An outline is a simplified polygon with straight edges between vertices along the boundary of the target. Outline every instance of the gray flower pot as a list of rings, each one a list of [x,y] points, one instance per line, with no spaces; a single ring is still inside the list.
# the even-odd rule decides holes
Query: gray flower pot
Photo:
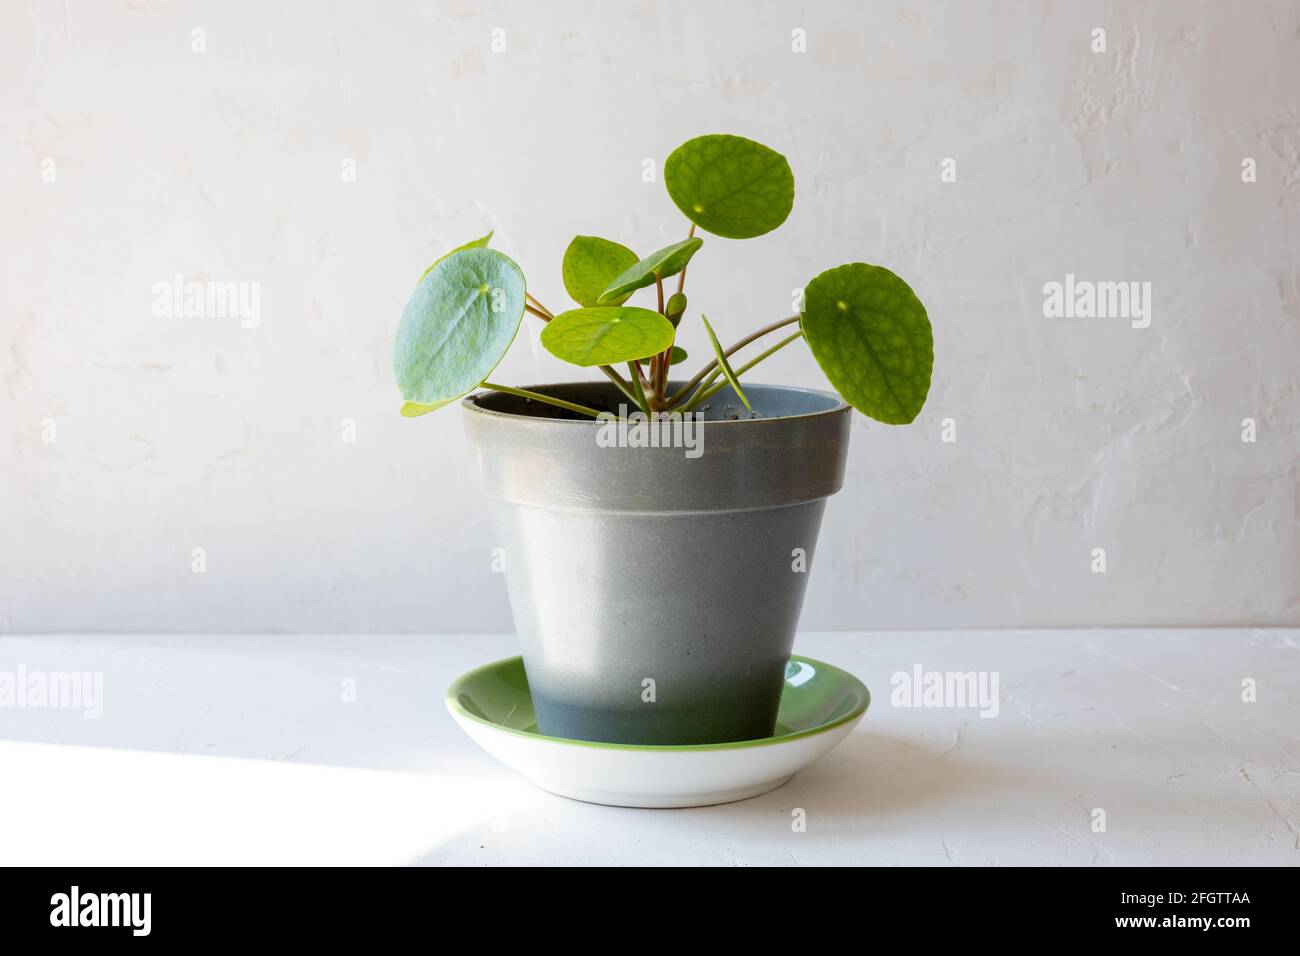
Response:
[[[698,428],[699,454],[683,447],[610,447],[613,427],[508,394],[487,391],[464,399],[469,440],[476,450],[484,487],[493,504],[497,547],[503,548],[508,591],[541,733],[564,738],[642,744],[697,744],[771,736],[826,499],[842,486],[850,430],[849,409],[836,395],[794,388],[752,385],[745,390],[759,417],[753,419],[728,388],[711,399]],[[622,399],[611,384],[586,382],[533,388],[602,410],[616,408]]]

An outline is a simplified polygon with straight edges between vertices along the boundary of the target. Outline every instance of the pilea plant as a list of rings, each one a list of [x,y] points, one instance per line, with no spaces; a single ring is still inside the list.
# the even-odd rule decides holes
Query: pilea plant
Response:
[[[553,356],[578,366],[598,368],[642,414],[690,412],[729,385],[746,408],[751,407],[740,378],[769,356],[802,337],[834,389],[855,409],[885,424],[913,422],[928,395],[933,361],[932,332],[925,308],[907,284],[887,268],[856,262],[826,270],[806,284],[800,313],[765,325],[724,349],[704,314],[698,317],[712,347],[713,359],[681,387],[669,388],[669,368],[688,357],[675,342],[687,312],[686,269],[705,243],[696,230],[727,239],[756,238],[785,222],[793,206],[794,180],[787,158],[765,146],[734,135],[705,135],[685,142],[668,157],[662,173],[669,197],[690,222],[687,238],[642,257],[617,241],[578,235],[567,245],[562,264],[563,285],[578,307],[555,313],[528,293],[523,272],[509,257],[488,247],[491,233],[448,252],[425,271],[402,315],[396,339],[394,368],[408,418],[431,412],[481,387],[510,393],[596,418],[602,411],[549,395],[487,381],[514,341],[525,312],[541,320],[540,342]],[[733,364],[733,354],[778,333],[780,337],[742,365]],[[627,304],[633,295],[653,287],[655,309]]]

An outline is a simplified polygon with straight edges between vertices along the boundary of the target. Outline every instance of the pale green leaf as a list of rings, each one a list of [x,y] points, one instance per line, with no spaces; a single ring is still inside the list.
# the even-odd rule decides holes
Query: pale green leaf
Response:
[[[452,253],[436,264],[418,285],[402,315],[394,349],[394,371],[404,399],[422,405],[451,402],[479,386],[500,361],[512,343],[524,313],[526,280],[518,266],[504,254],[485,248],[471,248]]]
[[[494,229],[484,236],[461,245],[440,257],[432,264],[427,268],[421,276],[421,281],[441,261],[456,252],[472,248],[478,248],[487,247],[490,240],[494,233]]]
[[[448,402],[440,402],[429,404],[423,404],[412,402],[404,402],[400,409],[400,414],[404,417],[412,418],[421,416],[437,410],[450,403]]]

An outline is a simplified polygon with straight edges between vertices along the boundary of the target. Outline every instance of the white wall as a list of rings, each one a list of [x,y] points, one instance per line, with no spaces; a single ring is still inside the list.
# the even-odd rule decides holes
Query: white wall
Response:
[[[857,423],[848,486],[831,504],[803,621],[808,628],[1300,622],[1297,443],[1300,426],[1300,112],[1300,11],[1293,2],[1104,4],[784,2],[53,3],[0,7],[0,630],[505,630],[510,620],[457,410],[403,421],[390,371],[391,340],[403,302],[431,258],[491,227],[544,303],[564,304],[559,258],[573,233],[604,234],[645,251],[681,237],[685,226],[658,183],[642,183],[642,162],[701,132],[740,132],[787,153],[797,178],[795,211],[782,230],[749,243],[708,239],[690,274],[691,297],[729,339],[788,312],[792,290],[828,266],[859,259],[889,265],[912,282],[934,321],[937,358],[931,403],[910,429]],[[1071,272],[1086,279],[1150,281],[1153,321],[1044,318],[1042,286]],[[175,276],[260,283],[261,321],[155,318],[152,287]],[[497,378],[522,385],[569,374],[527,330]],[[771,361],[761,378],[816,386],[820,374],[802,346]],[[1089,570],[1094,547],[1107,549],[1107,574]],[[1108,52],[1091,52],[1092,28],[1107,29]],[[940,182],[943,158],[957,159],[957,183]],[[1257,160],[1258,182],[1242,183],[1242,158]],[[708,351],[698,326],[684,342],[698,356]],[[1258,442],[1242,443],[1244,417],[1257,419]],[[955,419],[957,442],[940,441],[942,419]],[[195,547],[206,549],[207,573],[190,570]],[[794,29],[806,30],[807,53],[791,51]],[[356,443],[341,440],[341,420],[356,421]],[[206,30],[206,53],[192,52],[193,29]],[[342,182],[344,159],[356,159],[357,182]]]

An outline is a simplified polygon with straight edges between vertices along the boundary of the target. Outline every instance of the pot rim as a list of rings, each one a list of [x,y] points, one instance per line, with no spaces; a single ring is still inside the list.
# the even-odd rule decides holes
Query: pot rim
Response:
[[[706,420],[701,423],[710,426],[736,426],[800,420],[841,414],[852,407],[833,391],[795,386],[752,383],[753,387],[815,395],[832,399],[835,403],[832,407],[816,411],[797,414],[755,418]],[[509,395],[486,387],[475,390],[461,399],[459,404],[466,410],[491,418],[513,421],[589,427],[606,424],[601,420],[547,418],[488,409],[478,404],[476,400],[482,394]],[[535,391],[548,388],[582,387],[605,384],[597,380],[556,382],[521,387]]]

